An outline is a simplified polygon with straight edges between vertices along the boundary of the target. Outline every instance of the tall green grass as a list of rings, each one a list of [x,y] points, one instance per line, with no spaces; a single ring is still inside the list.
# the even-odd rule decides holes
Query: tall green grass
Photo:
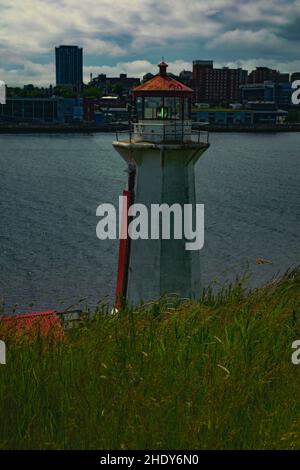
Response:
[[[179,304],[170,309],[167,298],[136,310],[126,310],[117,315],[106,315],[100,310],[93,320],[80,328],[67,331],[65,341],[59,342],[37,338],[33,341],[7,341],[7,366],[0,366],[0,449],[7,449],[266,449],[289,449],[300,448],[300,368],[291,364],[292,342],[300,337],[300,269],[288,272],[282,279],[247,293],[240,282],[215,296],[207,290],[200,302]]]

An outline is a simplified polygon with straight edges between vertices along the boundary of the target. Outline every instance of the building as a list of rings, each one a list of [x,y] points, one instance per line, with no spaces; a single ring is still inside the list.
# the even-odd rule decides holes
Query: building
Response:
[[[0,105],[0,121],[5,122],[47,124],[62,123],[69,123],[83,119],[82,98],[64,98],[60,97],[44,98],[19,98],[8,98],[5,105]]]
[[[267,81],[263,83],[240,85],[240,94],[242,103],[246,103],[249,101],[272,102],[275,102],[275,83],[271,81]]]
[[[201,80],[203,76],[203,69],[208,69],[212,70],[213,68],[213,61],[211,60],[194,60],[193,62],[193,66],[192,77],[195,82],[196,80],[196,82]]]
[[[59,122],[59,104],[58,106],[59,98],[17,98],[8,98],[5,105],[0,105],[0,120],[7,122],[29,122],[50,123]]]
[[[144,83],[149,80],[153,78],[155,76],[151,73],[146,73],[143,77],[142,82]]]
[[[192,71],[184,70],[180,72],[178,79],[180,82],[190,87],[192,87],[193,83],[193,75]]]
[[[206,87],[208,70],[210,72],[213,68],[213,60],[194,60],[193,63],[192,80],[194,91],[194,102],[201,101],[207,101]]]
[[[289,78],[289,74],[284,74],[276,70],[268,68],[269,67],[256,67],[256,69],[254,70],[249,74],[248,81],[249,84],[260,84],[266,82],[264,81],[285,82],[289,82],[290,76]]]
[[[86,98],[83,99],[83,108],[84,120],[88,122],[117,122],[124,121],[128,122],[129,117],[128,113],[128,109],[125,102],[121,100],[117,97],[107,96],[100,99]]]
[[[238,109],[230,108],[192,108],[192,118],[194,122],[204,123],[208,123],[212,125],[223,126],[241,125],[245,126],[262,125],[274,125],[283,121],[287,117],[288,112],[284,110],[278,109],[274,103],[256,103],[248,103],[247,107]]]
[[[240,86],[241,97],[241,101],[244,103],[256,101],[257,102],[274,102],[277,106],[285,108],[289,108],[291,105],[291,100],[292,90],[291,83],[288,81],[282,82],[276,81],[265,81],[264,83],[250,84]]]
[[[56,86],[67,86],[77,90],[81,89],[83,82],[83,50],[77,46],[62,45],[55,48],[56,68]]]
[[[277,81],[279,82],[275,82],[275,101],[276,105],[284,109],[290,108],[292,104],[292,91],[293,93],[291,82],[289,81]]]
[[[179,77],[182,80],[191,81],[193,77],[193,73],[192,71],[184,70],[180,72]]]
[[[136,86],[140,84],[140,78],[128,77],[126,73],[122,73],[117,77],[109,77],[105,74],[100,74],[96,77],[92,79],[89,85],[93,87],[102,89],[105,94],[113,92],[119,92],[119,95],[123,93],[128,94],[129,90]]]
[[[225,101],[234,101],[240,99],[240,85],[247,83],[248,72],[240,68],[232,69],[225,67],[218,69],[213,67],[213,61],[209,60],[195,60],[193,63],[192,85],[195,91],[194,96],[194,102],[198,102],[219,103]]]
[[[84,120],[83,119],[83,107],[82,98],[64,98],[58,97],[58,121],[61,123],[72,123]]]

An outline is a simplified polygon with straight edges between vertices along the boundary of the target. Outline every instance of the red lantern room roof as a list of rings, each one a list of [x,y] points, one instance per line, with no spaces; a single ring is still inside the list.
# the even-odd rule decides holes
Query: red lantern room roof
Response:
[[[161,62],[158,66],[160,70],[158,74],[151,79],[144,83],[133,88],[133,96],[147,96],[145,95],[158,96],[164,95],[171,96],[175,96],[190,95],[193,91],[193,90],[180,82],[168,76],[166,70],[168,66],[165,62]]]

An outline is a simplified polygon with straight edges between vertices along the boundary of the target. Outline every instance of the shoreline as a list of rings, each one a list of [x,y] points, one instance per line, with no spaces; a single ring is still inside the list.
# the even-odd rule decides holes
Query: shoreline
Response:
[[[81,125],[76,124],[58,125],[40,125],[4,124],[0,124],[0,134],[86,134],[108,132],[124,131],[128,130],[128,126],[123,124],[119,124],[115,124],[89,125],[85,124]]]
[[[232,126],[202,125],[198,125],[193,123],[193,129],[198,130],[206,130],[212,133],[230,133],[230,132],[234,133],[238,132],[245,133],[266,133],[289,132],[300,132],[300,124],[285,124],[271,125],[249,126]]]
[[[121,123],[110,123],[101,125],[89,124],[84,124],[44,125],[0,124],[0,134],[79,134],[110,133],[118,131],[125,131],[129,130],[128,125]],[[203,130],[215,133],[241,132],[242,133],[266,133],[289,132],[300,132],[300,124],[285,124],[257,126],[230,126],[202,125],[197,123],[193,123],[192,130]]]

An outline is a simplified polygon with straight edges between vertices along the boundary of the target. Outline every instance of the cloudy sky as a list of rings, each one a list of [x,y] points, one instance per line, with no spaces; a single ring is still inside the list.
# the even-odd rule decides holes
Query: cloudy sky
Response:
[[[84,79],[88,79],[90,72],[97,74],[102,72],[115,76],[122,72],[135,76],[140,76],[149,71],[156,72],[156,65],[163,55],[169,66],[169,70],[175,73],[184,69],[191,69],[192,59],[213,59],[217,66],[242,66],[249,70],[259,65],[265,65],[289,72],[300,71],[300,0],[190,0],[186,1],[180,0],[0,0],[0,78],[10,85],[33,83],[39,85],[54,84],[54,46],[62,44],[77,44],[84,48]]]

